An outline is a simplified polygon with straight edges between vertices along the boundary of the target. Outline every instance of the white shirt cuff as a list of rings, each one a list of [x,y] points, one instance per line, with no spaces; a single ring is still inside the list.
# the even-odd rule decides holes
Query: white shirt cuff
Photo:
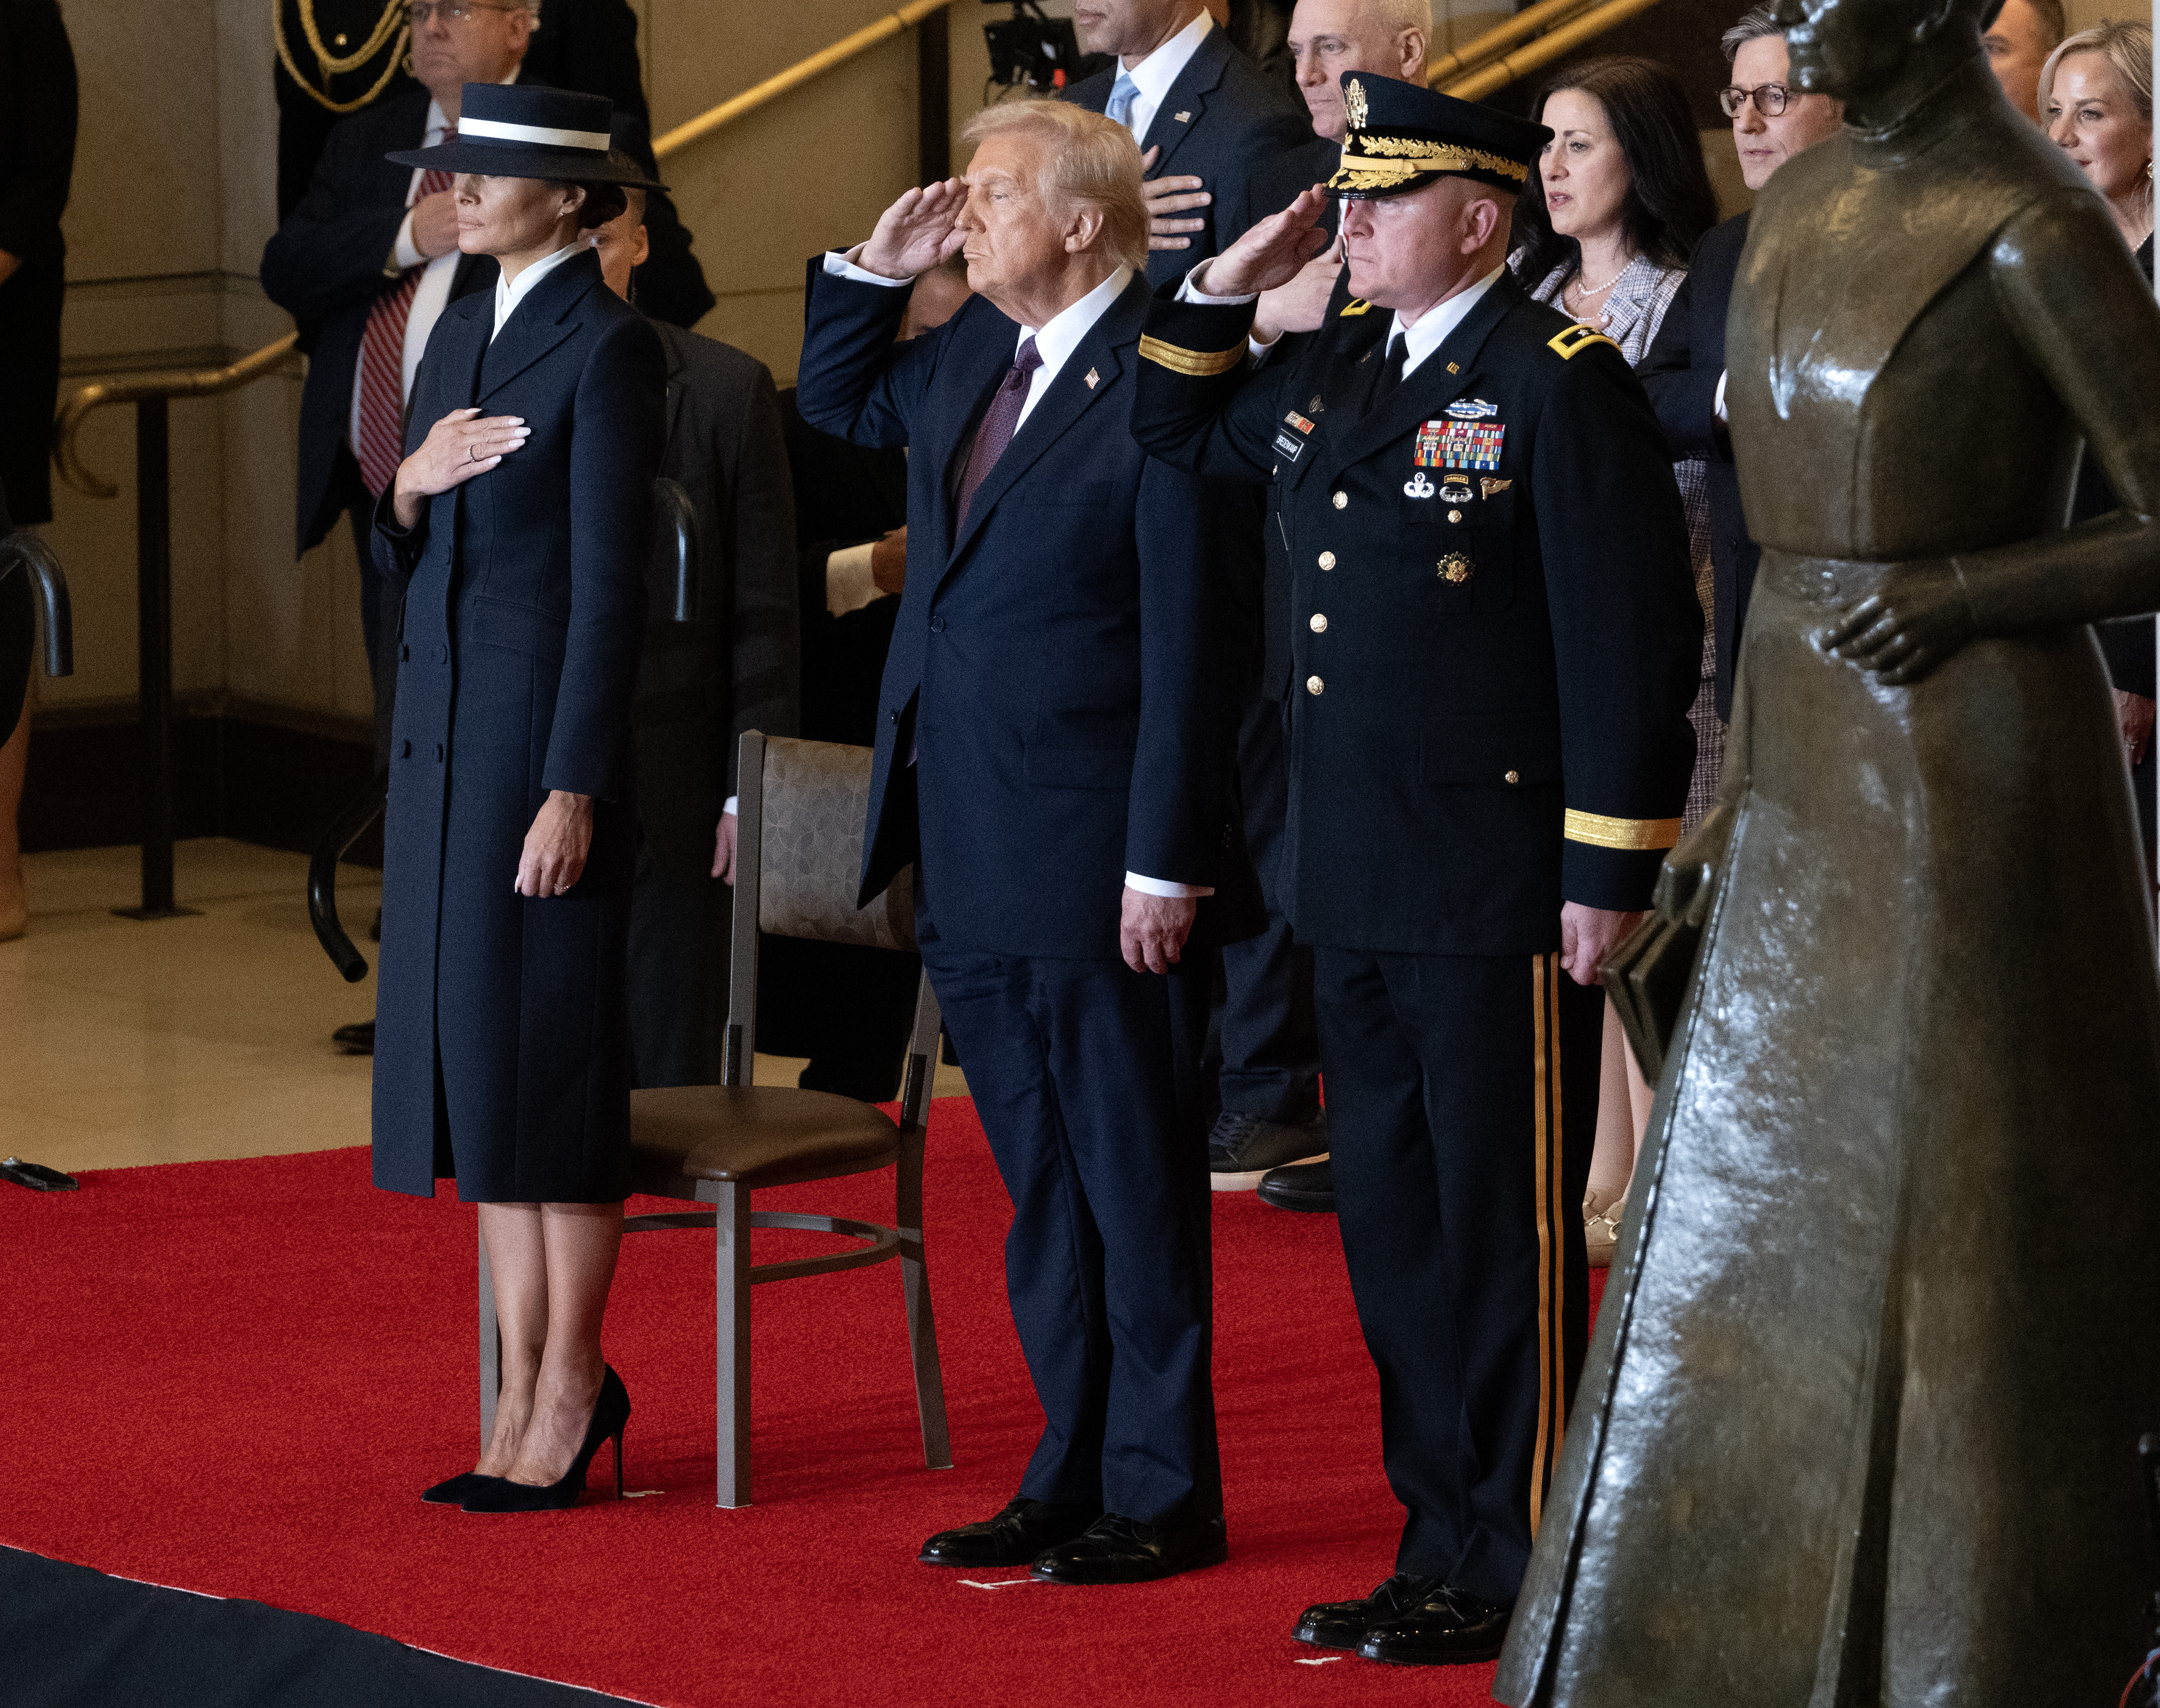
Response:
[[[1209,263],[1204,260],[1186,274],[1177,293],[1176,300],[1207,305],[1237,305],[1257,301],[1258,293],[1240,295],[1222,296],[1211,294],[1201,289],[1195,281]]]
[[[908,286],[913,283],[913,278],[890,278],[869,271],[856,264],[856,259],[866,247],[866,241],[844,252],[828,252],[824,257],[824,271],[828,274],[859,282],[891,287]]]
[[[1716,386],[1713,403],[1713,417],[1721,423],[1728,424],[1726,404],[1726,390],[1729,371],[1721,371]]]
[[[835,551],[828,555],[826,569],[826,609],[832,616],[839,617],[865,607],[881,595],[872,574],[872,559],[876,543],[867,543]]]
[[[1143,894],[1172,899],[1194,899],[1212,896],[1215,892],[1213,886],[1200,886],[1181,884],[1144,876],[1128,871],[1125,875],[1125,886]]]
[[[392,254],[397,272],[402,272],[424,264],[428,259],[417,247],[413,238],[413,215],[408,209],[400,226],[394,243]]]
[[[731,795],[725,801],[723,810],[724,816],[739,816],[739,797]]]

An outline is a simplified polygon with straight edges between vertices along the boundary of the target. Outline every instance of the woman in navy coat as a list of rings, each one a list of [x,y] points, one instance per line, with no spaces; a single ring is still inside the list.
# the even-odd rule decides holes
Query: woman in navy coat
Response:
[[[611,1437],[619,1459],[628,1398],[601,1356],[600,1326],[619,1247],[626,1181],[630,1074],[624,988],[634,834],[625,762],[644,614],[644,568],[663,434],[665,358],[652,327],[606,288],[585,234],[625,205],[619,184],[642,179],[608,158],[609,101],[552,89],[468,84],[457,138],[390,159],[455,173],[460,248],[499,260],[500,283],[452,304],[435,326],[414,383],[403,462],[376,517],[387,571],[408,580],[397,648],[373,1119],[374,1177],[378,1186],[428,1197],[452,1172],[462,1201],[477,1202],[501,1332],[501,1384],[492,1434],[476,1469],[426,1492],[470,1511],[532,1510],[574,1504],[593,1452]]]

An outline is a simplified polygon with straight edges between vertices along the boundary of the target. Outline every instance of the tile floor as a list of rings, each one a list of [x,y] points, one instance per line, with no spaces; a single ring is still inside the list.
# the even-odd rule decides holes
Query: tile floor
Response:
[[[334,1028],[372,1013],[374,978],[347,986],[314,941],[305,906],[306,857],[221,838],[180,843],[176,859],[176,896],[200,916],[143,923],[110,912],[138,899],[140,855],[133,846],[53,853],[23,859],[32,921],[24,937],[0,945],[0,1151],[71,1172],[82,1169],[291,1153],[361,1144],[368,1140],[370,1062],[340,1054],[330,1041]],[[380,901],[379,873],[345,866],[339,882],[340,911],[371,963],[376,948],[357,932]],[[758,1083],[792,1084],[802,1062],[760,1055],[755,1069]],[[936,1093],[965,1095],[957,1069],[942,1067]]]

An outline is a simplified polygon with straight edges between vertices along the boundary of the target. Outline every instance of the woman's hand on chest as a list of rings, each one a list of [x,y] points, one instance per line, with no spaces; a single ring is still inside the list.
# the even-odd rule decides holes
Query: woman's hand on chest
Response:
[[[483,418],[476,407],[452,411],[436,423],[422,444],[400,465],[395,480],[393,506],[399,526],[408,528],[417,526],[428,500],[498,465],[503,459],[525,445],[532,430],[522,417],[503,415]]]

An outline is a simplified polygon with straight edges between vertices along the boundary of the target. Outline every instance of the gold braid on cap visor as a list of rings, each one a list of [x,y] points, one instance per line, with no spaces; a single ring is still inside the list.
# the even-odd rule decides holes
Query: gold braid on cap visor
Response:
[[[1484,170],[1521,184],[1528,180],[1527,165],[1488,152],[1441,143],[1355,133],[1347,139],[1338,169],[1326,187],[1333,189],[1363,189],[1394,186],[1419,174]],[[1364,152],[1352,153],[1350,144],[1354,142]]]

